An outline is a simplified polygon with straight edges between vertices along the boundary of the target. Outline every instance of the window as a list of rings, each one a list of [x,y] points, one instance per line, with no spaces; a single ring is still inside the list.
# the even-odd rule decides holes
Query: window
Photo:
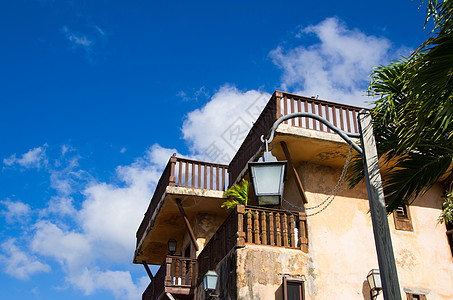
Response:
[[[409,207],[407,204],[403,204],[397,208],[394,212],[393,214],[394,216],[395,228],[398,230],[413,231],[413,228],[410,214]]]
[[[427,300],[426,295],[420,294],[406,293],[407,299],[408,300]]]
[[[291,279],[284,277],[283,280],[283,299],[286,300],[303,300],[304,298],[304,292],[303,281],[299,280]]]

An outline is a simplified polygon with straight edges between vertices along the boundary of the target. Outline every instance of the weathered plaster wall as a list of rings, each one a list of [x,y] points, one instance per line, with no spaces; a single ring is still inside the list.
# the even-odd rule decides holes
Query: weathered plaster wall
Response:
[[[343,299],[369,299],[369,290],[364,281],[369,270],[378,267],[366,189],[364,184],[350,190],[345,182],[331,205],[321,213],[308,218],[309,252],[312,273],[306,275],[309,299],[318,299],[337,298],[341,295]],[[395,230],[393,216],[389,216],[389,220],[402,295],[405,297],[403,288],[429,292],[430,299],[453,299],[453,261],[445,235],[445,226],[437,223],[441,204],[441,191],[439,187],[434,187],[427,194],[416,201],[410,207],[414,229],[413,232]],[[309,202],[306,207],[313,206],[323,201],[331,192],[340,176],[341,170],[307,163],[303,163],[298,167]]]
[[[237,299],[275,300],[279,300],[283,299],[282,282],[284,275],[288,275],[293,278],[304,279],[304,275],[309,273],[308,257],[301,251],[292,249],[287,249],[279,247],[268,246],[246,245],[246,247],[237,250]]]
[[[248,245],[244,248],[237,250],[237,281],[238,299],[282,299],[282,276],[286,274],[303,279],[306,299],[370,299],[366,276],[371,269],[378,267],[366,188],[364,183],[351,190],[345,182],[333,202],[321,213],[307,218],[309,239],[309,253],[305,255],[302,251],[268,246]],[[440,213],[441,201],[441,188],[437,185],[410,206],[414,232],[395,230],[393,216],[388,217],[392,238],[402,296],[406,298],[405,291],[427,293],[428,299],[453,299],[453,261],[445,233],[445,225],[437,223],[437,219]],[[307,207],[314,206],[325,200],[337,183],[341,169],[307,163],[296,165],[309,201]],[[284,198],[300,206],[302,202],[291,174],[288,174]],[[377,299],[383,299],[381,294]]]

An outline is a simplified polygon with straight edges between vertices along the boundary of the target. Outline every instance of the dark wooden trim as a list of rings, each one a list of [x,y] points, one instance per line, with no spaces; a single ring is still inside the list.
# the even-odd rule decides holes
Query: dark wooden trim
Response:
[[[151,281],[152,283],[154,279],[154,278],[149,268],[147,263],[144,261],[142,261],[142,263]]]
[[[182,216],[186,227],[189,233],[189,235],[196,251],[200,250],[199,249],[196,240],[195,236],[192,229],[189,221],[187,218],[185,213],[180,199],[178,197],[176,200],[176,203],[180,212]]]
[[[299,293],[300,291],[300,300],[304,300],[305,299],[304,290],[304,282],[303,280],[291,279],[292,278],[288,279],[285,275],[283,278],[283,300],[288,300],[288,294],[287,289],[288,283],[294,283],[298,284],[300,288]]]
[[[409,231],[413,231],[412,218],[411,220],[410,206],[406,204],[403,203],[402,205],[406,212],[406,216],[398,216],[396,209],[393,213],[395,225],[395,229],[398,230]]]
[[[295,178],[297,188],[298,188],[299,193],[302,198],[304,203],[308,203],[308,201],[302,184],[298,173],[294,165],[290,154],[287,146],[286,142],[282,141],[280,143],[284,152],[286,159],[288,162],[289,169],[291,170]]]

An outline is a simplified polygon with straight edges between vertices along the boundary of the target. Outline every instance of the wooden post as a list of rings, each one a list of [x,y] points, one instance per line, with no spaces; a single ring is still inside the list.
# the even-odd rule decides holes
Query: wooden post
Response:
[[[172,156],[170,159],[170,165],[171,163],[170,170],[170,175],[169,182],[169,186],[174,186],[176,181],[175,172],[175,167],[177,159],[175,156]]]
[[[166,268],[166,273],[164,286],[170,286],[171,284],[172,278],[171,274],[172,258],[168,257],[167,257],[165,262]]]
[[[280,213],[277,212],[276,215],[276,221],[275,219],[276,227],[276,244],[277,246],[281,246],[281,235],[280,228],[281,224],[280,219]]]
[[[306,224],[306,217],[303,213],[299,213],[299,225],[300,243],[300,247],[303,252],[308,253],[308,240]]]
[[[238,223],[237,240],[237,247],[244,247],[245,245],[245,234],[243,224],[244,215],[245,211],[245,206],[243,205],[237,205],[236,207],[236,211]]]
[[[252,243],[253,240],[252,235],[252,221],[250,208],[247,212],[247,241],[248,243]]]
[[[378,157],[375,140],[373,135],[372,120],[370,114],[365,110],[360,110],[358,117],[359,132],[361,136],[361,142],[363,153],[363,161],[368,193],[372,221],[379,267],[383,290],[384,299],[389,300],[397,299],[401,300],[400,290],[389,228],[383,190],[378,161]]]

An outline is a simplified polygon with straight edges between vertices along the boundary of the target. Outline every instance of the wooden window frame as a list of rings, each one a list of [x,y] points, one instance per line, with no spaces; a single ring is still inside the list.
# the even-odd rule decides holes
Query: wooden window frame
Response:
[[[410,208],[409,210],[409,205],[405,203],[404,203],[400,206],[393,212],[395,227],[396,230],[411,231],[413,231],[413,227],[411,217]],[[399,212],[401,208],[402,212]]]
[[[422,294],[408,293],[406,293],[407,300],[427,300],[427,299],[426,295]],[[414,296],[418,296],[418,298],[414,298]]]
[[[283,277],[283,300],[288,300],[287,289],[288,283],[297,284],[299,285],[300,292],[300,296],[301,296],[300,300],[304,300],[305,299],[304,294],[304,282],[305,281],[296,279],[285,277]]]

